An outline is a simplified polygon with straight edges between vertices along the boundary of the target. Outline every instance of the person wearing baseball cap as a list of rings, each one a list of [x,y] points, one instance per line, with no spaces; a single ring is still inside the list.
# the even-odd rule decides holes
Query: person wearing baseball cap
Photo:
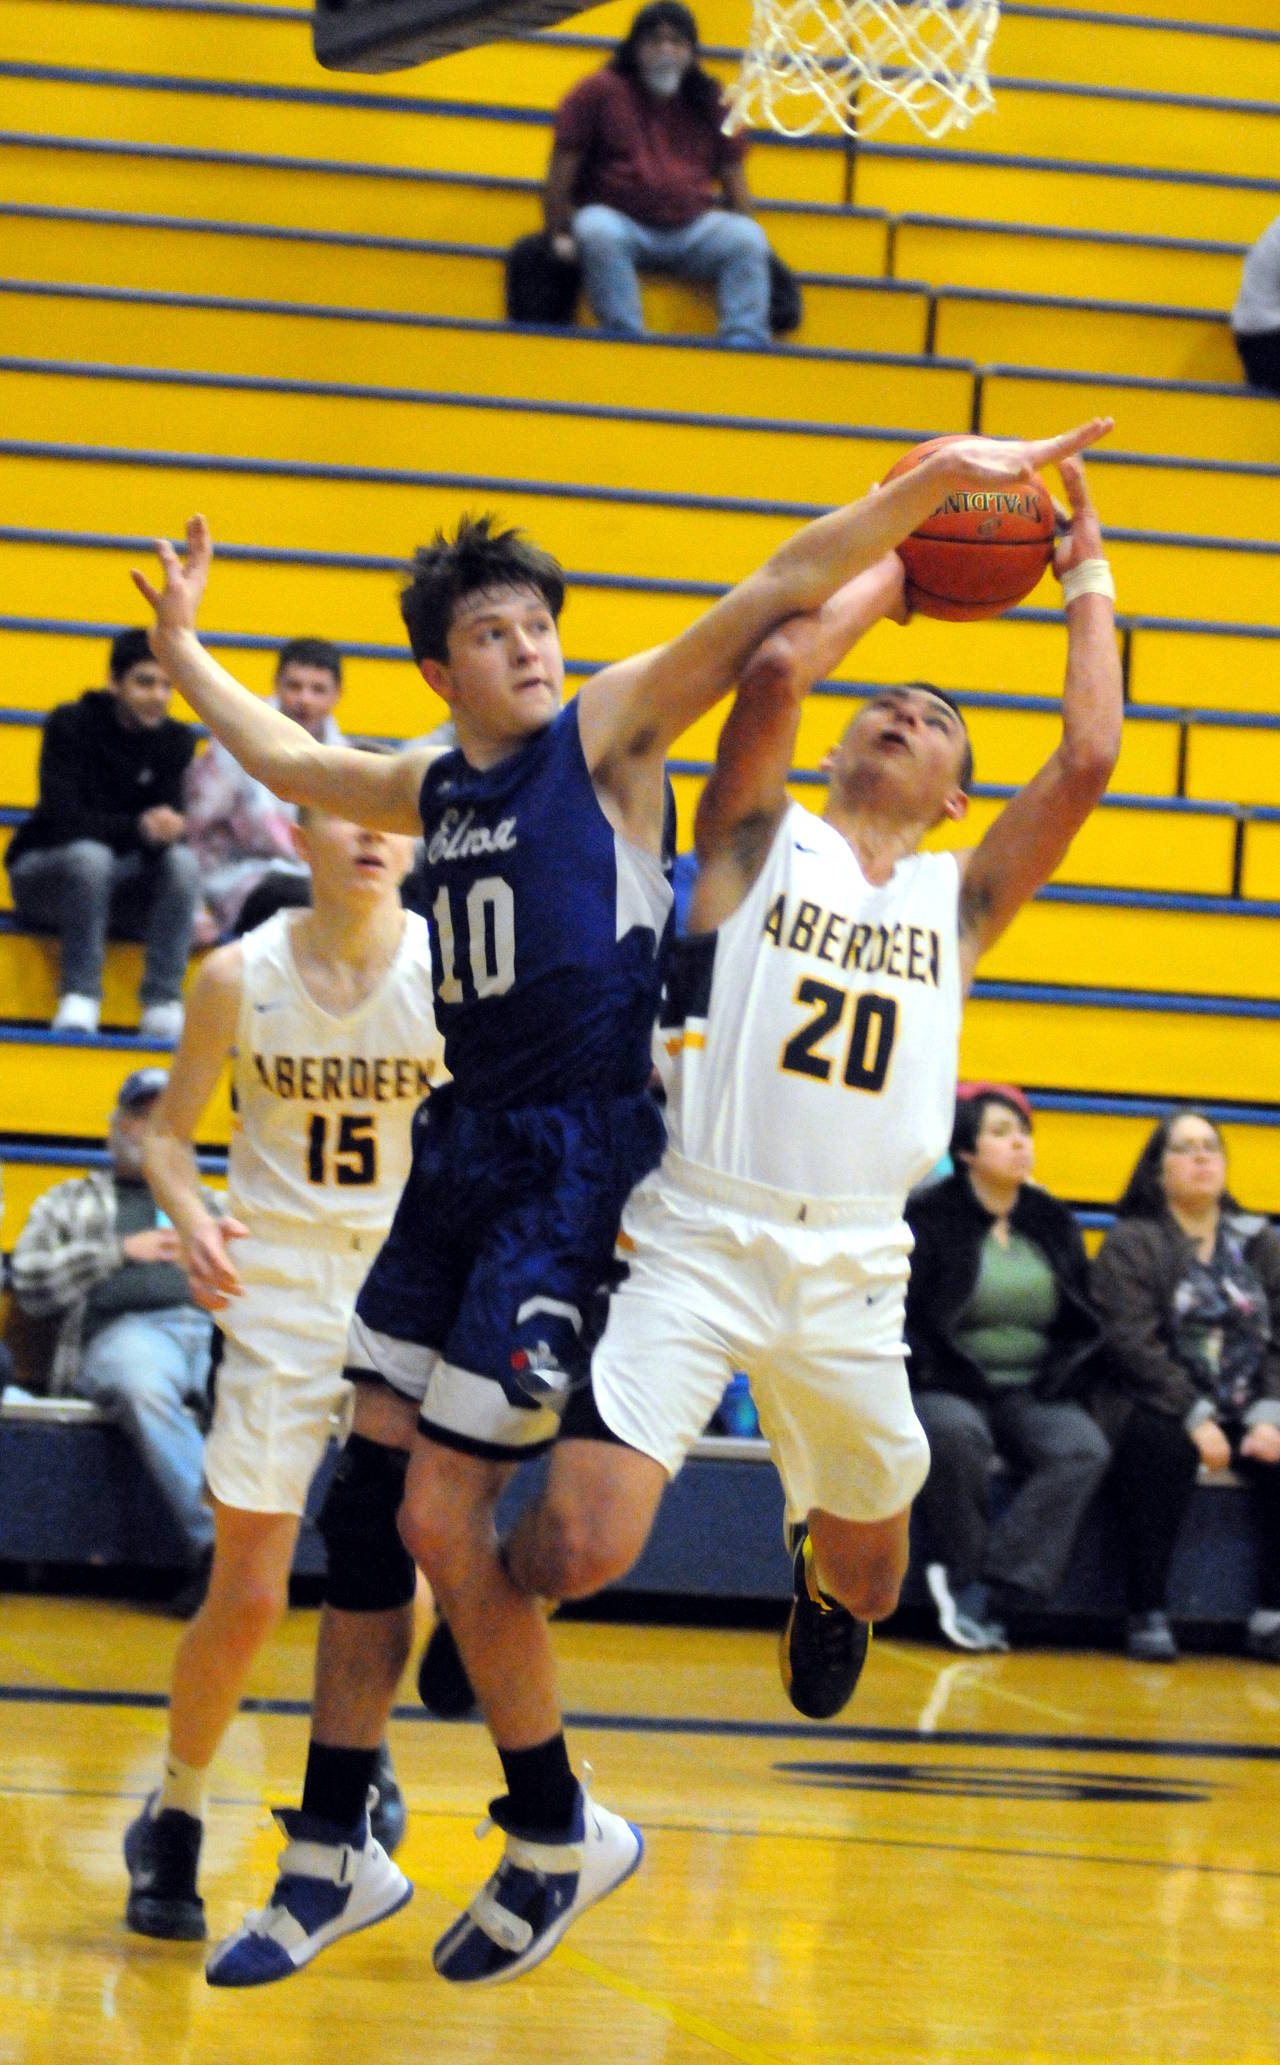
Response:
[[[146,1066],[130,1071],[120,1085],[108,1122],[106,1165],[58,1183],[36,1200],[13,1250],[12,1281],[17,1304],[31,1317],[57,1320],[48,1392],[83,1397],[101,1406],[127,1435],[162,1500],[179,1541],[174,1559],[184,1567],[176,1610],[194,1610],[210,1563],[213,1537],[212,1516],[203,1499],[203,1431],[212,1331],[211,1317],[194,1304],[175,1232],[155,1202],[142,1166],[142,1139],[149,1115],[169,1076],[164,1067]]]

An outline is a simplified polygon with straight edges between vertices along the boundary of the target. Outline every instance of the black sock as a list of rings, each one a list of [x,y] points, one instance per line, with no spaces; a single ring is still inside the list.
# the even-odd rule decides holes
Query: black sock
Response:
[[[301,1811],[346,1829],[354,1827],[364,1812],[378,1754],[377,1749],[331,1747],[313,1741],[309,1748]]]
[[[545,1742],[528,1749],[499,1751],[508,1793],[503,1819],[520,1831],[562,1834],[571,1824],[579,1788],[570,1767],[564,1735],[562,1731]]]

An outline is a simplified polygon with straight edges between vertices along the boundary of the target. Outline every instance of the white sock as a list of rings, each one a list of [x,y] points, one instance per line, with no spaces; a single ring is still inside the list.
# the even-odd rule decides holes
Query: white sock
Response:
[[[186,1764],[176,1757],[171,1749],[167,1749],[161,1787],[154,1809],[155,1814],[170,1810],[177,1810],[197,1820],[203,1820],[205,1794],[207,1782],[207,1769]]]

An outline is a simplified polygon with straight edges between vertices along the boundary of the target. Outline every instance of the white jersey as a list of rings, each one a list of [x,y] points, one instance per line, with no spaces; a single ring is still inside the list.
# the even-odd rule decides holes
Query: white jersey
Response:
[[[423,918],[407,911],[401,947],[374,991],[348,1015],[335,1016],[313,1002],[298,973],[290,936],[301,914],[283,911],[242,939],[243,981],[233,1073],[233,1116],[228,1178],[230,1209],[252,1227],[265,1216],[357,1232],[386,1231],[410,1169],[412,1116],[431,1084],[444,1079],[442,1045],[434,1020],[429,930]]]
[[[667,1089],[669,1146],[687,1161],[727,1176],[810,1197],[882,1199],[896,1215],[908,1191],[945,1153],[952,1126],[962,1003],[958,945],[958,866],[951,854],[914,854],[899,862],[885,886],[870,885],[846,840],[829,824],[793,803],[784,815],[761,873],[742,904],[716,932],[677,941],[658,1036],[658,1064]]]

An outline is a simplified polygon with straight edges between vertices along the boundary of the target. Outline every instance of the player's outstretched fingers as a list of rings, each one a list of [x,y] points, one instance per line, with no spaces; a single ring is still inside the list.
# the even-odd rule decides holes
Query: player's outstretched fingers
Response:
[[[1114,426],[1114,418],[1107,416],[1097,416],[1071,430],[1049,439],[1030,441],[1027,447],[1031,465],[1038,471],[1050,464],[1061,464],[1062,460],[1093,446],[1110,433]]]

